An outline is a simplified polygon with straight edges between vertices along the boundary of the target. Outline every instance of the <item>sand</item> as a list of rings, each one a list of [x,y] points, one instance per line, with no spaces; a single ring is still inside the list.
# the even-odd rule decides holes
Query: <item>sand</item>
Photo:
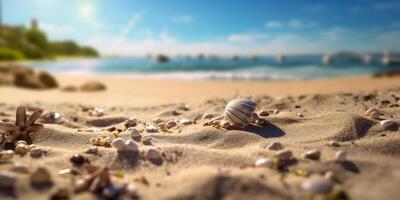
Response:
[[[344,191],[349,199],[397,199],[399,194],[398,187],[400,183],[400,137],[398,127],[383,127],[378,123],[384,119],[400,119],[399,96],[400,98],[399,78],[350,77],[334,79],[268,83],[250,82],[214,82],[137,79],[126,77],[81,77],[59,76],[61,85],[78,85],[88,80],[98,80],[106,84],[107,90],[103,92],[63,92],[59,90],[39,91],[20,89],[9,87],[0,88],[0,120],[15,120],[15,108],[22,104],[33,110],[39,107],[46,112],[55,111],[62,115],[63,121],[57,124],[45,124],[45,128],[34,136],[34,143],[48,152],[42,158],[33,158],[28,155],[14,157],[11,163],[0,164],[0,171],[9,171],[15,163],[28,166],[32,171],[41,165],[49,169],[55,184],[50,189],[42,190],[33,189],[29,184],[29,175],[17,173],[18,179],[15,195],[20,199],[46,199],[59,187],[70,186],[72,179],[57,174],[59,170],[72,167],[69,158],[76,153],[81,153],[94,164],[101,166],[108,165],[112,174],[123,171],[124,177],[112,176],[114,183],[128,182],[136,185],[141,199],[310,199],[311,195],[300,187],[301,182],[310,177],[323,177],[325,172],[332,171],[335,175],[335,191]],[[146,145],[139,141],[139,150],[144,151],[152,146],[162,151],[166,155],[162,164],[158,165],[143,159],[136,161],[134,165],[128,165],[115,159],[117,154],[114,148],[99,147],[99,155],[92,155],[83,153],[91,147],[90,138],[98,136],[113,136],[112,132],[106,130],[110,127],[121,128],[126,118],[136,118],[139,122],[137,128],[143,131],[145,122],[150,123],[156,116],[164,120],[189,118],[197,123],[189,125],[179,125],[168,132],[150,133],[142,131],[142,137],[150,137],[152,145]],[[201,126],[204,121],[201,116],[207,112],[215,116],[222,114],[225,104],[236,95],[250,96],[258,102],[256,111],[280,109],[279,113],[265,117],[267,123],[263,126],[252,125],[246,128],[227,129]],[[281,142],[285,149],[290,149],[294,155],[292,162],[282,170],[254,166],[254,162],[261,157],[273,158],[275,151],[268,150],[264,147],[273,142]],[[322,154],[320,160],[314,161],[302,157],[303,152],[310,149],[320,149]],[[91,116],[81,108],[95,106],[103,108],[105,115],[100,117]],[[372,119],[364,115],[366,108],[378,107],[382,114],[379,119]],[[335,154],[336,150],[345,150],[348,154],[348,162],[335,162]],[[71,195],[75,199],[91,199],[96,197],[87,192]],[[340,141],[340,148],[327,145],[330,140]],[[119,136],[126,139],[131,138],[127,132],[121,132]],[[93,132],[88,130],[94,126],[101,130]],[[305,117],[299,117],[296,113],[302,113]],[[12,198],[3,194],[1,198]]]

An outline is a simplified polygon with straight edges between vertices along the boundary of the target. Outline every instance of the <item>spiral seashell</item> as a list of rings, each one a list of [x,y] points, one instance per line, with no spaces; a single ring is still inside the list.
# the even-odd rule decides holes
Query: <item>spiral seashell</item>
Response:
[[[256,102],[253,100],[240,97],[234,99],[229,102],[225,108],[224,116],[226,120],[230,122],[233,126],[234,125],[241,127],[245,127],[249,125],[256,107]]]

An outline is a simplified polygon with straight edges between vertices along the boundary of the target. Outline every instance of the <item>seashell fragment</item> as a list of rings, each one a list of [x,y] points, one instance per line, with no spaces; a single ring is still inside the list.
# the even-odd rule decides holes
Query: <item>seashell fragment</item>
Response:
[[[28,145],[21,143],[17,145],[15,149],[15,153],[17,154],[24,155],[29,152],[29,148]]]
[[[273,142],[265,148],[269,149],[267,150],[279,150],[283,149],[283,145],[279,142]]]
[[[380,122],[380,125],[386,127],[387,127],[391,126],[395,124],[399,125],[400,123],[400,122],[392,119],[386,119],[388,120],[384,120]]]
[[[346,161],[347,157],[347,155],[346,151],[342,150],[340,150],[336,152],[335,157],[336,161],[337,161],[341,162]]]
[[[323,178],[310,178],[305,180],[301,183],[301,187],[305,190],[314,194],[326,194],[330,192],[333,188],[334,184],[331,180]]]
[[[367,116],[370,116],[374,113],[379,113],[379,109],[378,109],[374,107],[373,107],[369,109],[365,112],[366,117]]]
[[[231,123],[233,125],[235,125],[239,127],[245,127],[249,125],[252,119],[256,106],[256,102],[253,100],[240,97],[237,98],[232,100],[226,105],[224,115],[225,119]]]
[[[273,165],[273,160],[268,158],[261,158],[255,161],[255,166],[258,167],[272,167]]]
[[[317,149],[311,149],[313,150],[306,151],[303,155],[304,158],[315,160],[319,160],[321,155],[321,152]]]

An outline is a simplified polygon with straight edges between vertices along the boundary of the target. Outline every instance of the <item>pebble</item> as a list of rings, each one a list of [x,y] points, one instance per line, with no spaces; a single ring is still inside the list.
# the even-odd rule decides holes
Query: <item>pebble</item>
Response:
[[[213,118],[213,115],[208,113],[206,113],[201,117],[204,119],[209,119]]]
[[[88,150],[87,149],[85,153],[97,155],[98,153],[98,147],[94,146],[92,148],[91,146]]]
[[[279,150],[283,149],[283,145],[279,142],[273,142],[266,147],[268,150]]]
[[[96,107],[94,108],[90,110],[89,110],[88,114],[91,116],[100,117],[104,115],[105,113],[104,114],[104,109]]]
[[[125,144],[126,146],[126,150],[129,151],[138,151],[138,146],[133,140],[129,139],[130,140],[127,140]]]
[[[161,153],[155,148],[149,148],[146,153],[146,158],[149,160],[156,161],[161,159]]]
[[[26,144],[20,143],[21,144],[17,144],[15,149],[15,153],[17,154],[24,155],[29,152],[29,148]]]
[[[14,164],[12,168],[10,169],[13,171],[17,173],[29,173],[29,168],[27,166],[20,164]]]
[[[287,149],[283,150],[281,150],[277,152],[276,151],[275,157],[280,161],[286,161],[291,159],[293,155],[292,151],[291,151]]]
[[[263,117],[271,115],[269,114],[271,113],[267,110],[263,110],[259,112],[259,116],[263,116]]]
[[[33,147],[35,148],[31,148],[30,152],[30,156],[36,158],[38,158],[42,156],[43,152],[43,151],[42,149],[38,147]]]
[[[305,190],[314,194],[328,194],[333,188],[334,184],[331,180],[323,178],[310,178],[305,180],[301,183],[301,187]]]
[[[140,141],[141,137],[141,132],[136,128],[130,127],[132,128],[130,128],[127,130],[130,134],[131,138],[136,141]]]
[[[372,112],[370,115],[372,119],[379,119],[379,118],[381,114],[378,112]]]
[[[340,162],[346,161],[347,157],[347,155],[346,151],[342,150],[340,150],[336,152],[335,157],[336,161],[342,161]]]
[[[162,122],[163,120],[161,118],[157,117],[158,118],[155,118],[151,121],[157,124]]]
[[[259,126],[263,126],[266,122],[267,121],[263,118],[259,118],[259,119],[255,121],[255,124]]]
[[[14,173],[8,172],[2,172],[4,171],[0,172],[0,188],[14,188],[17,181],[17,177]]]
[[[150,133],[154,133],[158,132],[158,128],[156,126],[152,125],[146,125],[146,126],[145,130],[146,128],[146,132]]]
[[[134,119],[129,119],[124,123],[126,124],[124,124],[126,128],[134,127],[137,126],[137,121]]]
[[[311,149],[313,150],[306,151],[303,156],[305,158],[315,160],[319,160],[321,155],[321,154],[320,150],[316,149]]]
[[[126,146],[125,141],[121,138],[116,138],[112,141],[111,145],[115,148],[118,150],[116,151],[121,151],[125,150]]]
[[[138,190],[136,186],[134,184],[130,183],[131,184],[128,184],[126,188],[126,192],[128,196],[134,199],[138,198],[139,194],[138,196]]]
[[[193,121],[188,119],[181,119],[180,122],[182,125],[188,125],[193,124]]]
[[[10,160],[14,157],[15,154],[13,150],[4,150],[0,152],[0,161],[6,162]]]
[[[329,143],[329,145],[335,147],[339,147],[340,145],[337,141],[333,140],[330,140]]]
[[[255,161],[255,166],[258,167],[272,167],[273,165],[273,160],[268,158],[261,158]]]
[[[226,129],[230,127],[230,123],[229,122],[225,120],[221,120],[219,124],[221,126],[219,127],[225,128],[226,128]]]
[[[273,114],[276,114],[274,115],[279,114],[280,110],[278,109],[274,109],[273,112]]]
[[[44,114],[41,118],[43,119],[45,123],[57,123],[61,122],[62,118],[61,119],[61,114],[56,112],[51,112]]]
[[[386,119],[388,120],[384,120],[380,122],[380,125],[386,127],[387,127],[391,126],[395,124],[399,125],[400,123],[400,122],[392,119]]]
[[[52,194],[50,199],[53,200],[66,200],[70,199],[70,197],[68,189],[64,187],[59,187],[61,188],[57,188],[53,194]]]
[[[168,130],[169,129],[174,127],[178,124],[173,120],[171,120],[167,122],[165,126]]]
[[[295,115],[298,117],[303,118],[305,116],[301,113],[299,112]]]
[[[85,159],[84,156],[83,156],[80,154],[75,154],[70,158],[70,162],[71,161],[73,165],[78,167],[83,165],[85,163]]]
[[[49,172],[46,168],[42,167],[40,167],[36,169],[37,170],[33,172],[30,177],[30,181],[32,185],[41,185],[50,184],[52,181],[51,176]]]

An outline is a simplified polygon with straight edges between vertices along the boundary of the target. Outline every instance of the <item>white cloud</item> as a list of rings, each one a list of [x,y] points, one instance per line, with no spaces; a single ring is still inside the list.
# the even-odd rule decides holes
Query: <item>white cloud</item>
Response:
[[[169,19],[173,22],[178,23],[190,23],[194,21],[195,20],[193,16],[187,15],[183,15],[179,16],[173,16]]]
[[[279,28],[283,27],[283,24],[281,22],[277,21],[267,21],[265,25],[267,28]]]
[[[312,28],[317,26],[318,24],[316,22],[310,21],[305,22],[301,20],[297,19],[293,19],[289,21],[288,26],[292,28],[298,29],[303,28]]]
[[[321,35],[323,40],[336,41],[340,39],[344,35],[349,35],[347,34],[351,31],[345,28],[339,27],[335,27],[324,31],[322,31]]]
[[[133,14],[127,23],[122,29],[122,34],[125,35],[129,34],[130,31],[135,28],[137,24],[142,18],[142,14],[140,13],[136,13],[134,14]]]
[[[270,37],[268,34],[233,34],[228,36],[228,41],[233,42],[241,43],[248,42],[252,42],[260,40],[267,39]]]

